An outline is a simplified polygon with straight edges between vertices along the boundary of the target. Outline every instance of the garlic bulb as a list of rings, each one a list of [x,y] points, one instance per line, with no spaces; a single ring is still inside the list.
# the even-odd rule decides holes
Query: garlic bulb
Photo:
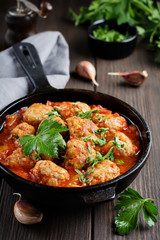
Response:
[[[38,223],[42,220],[43,216],[43,213],[42,213],[34,206],[29,203],[25,200],[22,200],[21,196],[22,195],[18,193],[14,193],[19,196],[19,200],[15,203],[14,208],[14,213],[15,217],[20,223],[30,225],[30,224],[34,224]]]
[[[88,61],[82,61],[78,63],[76,67],[76,70],[75,70],[78,75],[84,78],[86,78],[92,80],[95,85],[98,86],[100,85],[96,82],[95,78],[96,76],[96,71],[94,66],[93,65],[93,64]]]

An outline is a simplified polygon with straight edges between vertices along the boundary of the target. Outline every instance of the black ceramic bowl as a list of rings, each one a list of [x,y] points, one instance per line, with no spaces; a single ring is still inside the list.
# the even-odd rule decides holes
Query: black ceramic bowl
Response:
[[[100,20],[95,22],[89,27],[88,34],[89,42],[89,46],[93,54],[99,57],[107,59],[117,59],[124,58],[128,56],[134,51],[136,44],[137,36],[137,32],[135,27],[127,23],[121,24],[122,25],[117,25],[116,20],[111,19],[113,20]],[[125,35],[127,32],[131,37],[123,41],[119,42],[108,42],[100,40],[94,37],[92,33],[98,26],[104,27],[107,24],[109,27],[109,29],[113,29]]]

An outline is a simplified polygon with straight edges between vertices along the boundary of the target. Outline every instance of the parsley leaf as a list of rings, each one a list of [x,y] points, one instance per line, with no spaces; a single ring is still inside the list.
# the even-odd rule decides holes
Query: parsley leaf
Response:
[[[154,199],[146,198],[147,199],[143,198],[136,190],[129,188],[123,192],[120,196],[116,204],[115,209],[120,210],[118,213],[117,217],[115,219],[115,223],[119,234],[122,235],[128,234],[129,232],[137,227],[138,220],[138,216],[141,209],[143,209],[143,214],[147,224],[152,227],[156,221],[157,222],[156,216],[158,213],[157,207],[151,202],[154,202]]]
[[[129,233],[131,229],[132,230],[135,229],[137,225],[138,221],[138,216],[141,209],[141,205],[135,205],[137,206],[133,206],[132,208],[121,211],[118,213],[118,217],[116,217],[116,219],[115,223],[117,227],[117,230],[120,235],[124,235]]]
[[[50,157],[51,156],[55,158],[57,158],[59,153],[59,151],[63,150],[66,145],[66,143],[63,138],[60,132],[66,131],[68,130],[66,126],[64,126],[56,121],[55,121],[47,119],[43,121],[38,129],[37,134],[35,135],[26,135],[20,138],[19,140],[22,147],[23,153],[26,155],[30,155],[33,151],[34,150],[39,154],[45,154]]]
[[[92,121],[91,115],[92,113],[96,113],[100,111],[98,109],[94,109],[89,111],[83,112],[80,110],[76,115],[76,116],[81,118],[84,119],[91,119]]]

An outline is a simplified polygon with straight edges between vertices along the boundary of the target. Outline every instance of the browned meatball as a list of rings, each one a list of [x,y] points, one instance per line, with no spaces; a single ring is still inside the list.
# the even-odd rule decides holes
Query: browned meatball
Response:
[[[43,120],[45,115],[49,112],[53,109],[51,106],[46,106],[45,104],[35,103],[33,104],[28,108],[26,110],[23,115],[23,121],[24,121],[32,125],[37,125]]]
[[[83,165],[87,160],[88,157],[91,156],[95,158],[96,156],[96,151],[88,144],[90,143],[85,142],[82,140],[73,138],[67,142],[67,149],[66,154],[67,160],[65,162],[65,168],[70,169],[76,169]]]
[[[114,149],[114,156],[117,157],[121,157],[119,156],[124,157],[131,156],[135,155],[136,151],[135,152],[136,148],[132,143],[132,142],[125,134],[121,132],[118,132],[114,135],[117,137],[118,137],[119,144],[124,146],[121,148],[119,148],[113,144],[114,140],[109,141],[107,145],[106,146],[106,150],[108,147],[108,151],[113,145]]]
[[[79,102],[63,102],[58,106],[61,108],[57,109],[58,111],[64,119],[69,118],[67,117],[71,117],[78,113],[80,111],[84,112],[89,111],[91,110],[90,106],[85,103]]]
[[[35,128],[31,125],[27,124],[29,123],[23,122],[19,124],[11,131],[11,134],[12,136],[16,136],[21,137],[25,135],[32,134],[34,135],[35,133]]]
[[[37,162],[34,168],[31,169],[31,171],[34,176],[36,181],[42,184],[52,186],[61,186],[61,184],[65,183],[65,181],[69,180],[70,177],[69,174],[66,169],[63,168],[48,160],[41,160]]]
[[[74,117],[69,118],[66,120],[68,125],[70,136],[71,136],[75,138],[79,138],[87,136],[91,136],[92,139],[96,140],[97,138],[97,137],[93,131],[91,130],[97,130],[98,128],[91,120],[87,119],[83,119],[79,117],[74,116]]]
[[[86,177],[89,182],[89,185],[99,184],[100,183],[108,181],[115,178],[120,175],[120,170],[117,166],[116,164],[111,161],[106,159],[107,160],[105,160],[94,167],[94,171],[92,172]],[[89,171],[90,171],[91,167],[90,167],[86,170]]]
[[[21,167],[26,169],[30,169],[30,168],[34,167],[34,166],[37,161],[35,158],[35,152],[34,152],[30,155],[26,156],[22,151],[22,148],[19,148],[17,149],[9,156],[5,159],[4,165],[10,168]]]
[[[96,123],[98,127],[110,128],[109,129],[109,130],[114,132],[116,131],[120,131],[127,127],[127,123],[126,119],[121,116],[118,115],[120,114],[93,114],[93,119],[94,123]]]

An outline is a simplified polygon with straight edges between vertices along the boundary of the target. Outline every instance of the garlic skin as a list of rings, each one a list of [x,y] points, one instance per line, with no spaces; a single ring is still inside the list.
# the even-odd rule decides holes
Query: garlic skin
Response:
[[[144,71],[136,71],[126,72],[122,72],[108,73],[108,75],[115,75],[123,77],[124,80],[130,85],[135,86],[139,86],[143,84],[146,80],[148,78],[148,74],[146,70],[142,70]]]
[[[96,76],[96,71],[94,66],[93,65],[93,64],[88,61],[82,61],[78,63],[75,70],[78,75],[84,78],[92,80],[95,85],[98,86],[100,85],[96,82],[95,78]]]
[[[41,222],[41,221],[43,217],[43,213],[39,211],[36,207],[32,205],[25,200],[22,200],[21,198],[21,194],[17,193],[14,193],[19,196],[19,200],[15,203],[14,208],[14,213],[15,217],[20,223],[28,225],[35,224]]]

